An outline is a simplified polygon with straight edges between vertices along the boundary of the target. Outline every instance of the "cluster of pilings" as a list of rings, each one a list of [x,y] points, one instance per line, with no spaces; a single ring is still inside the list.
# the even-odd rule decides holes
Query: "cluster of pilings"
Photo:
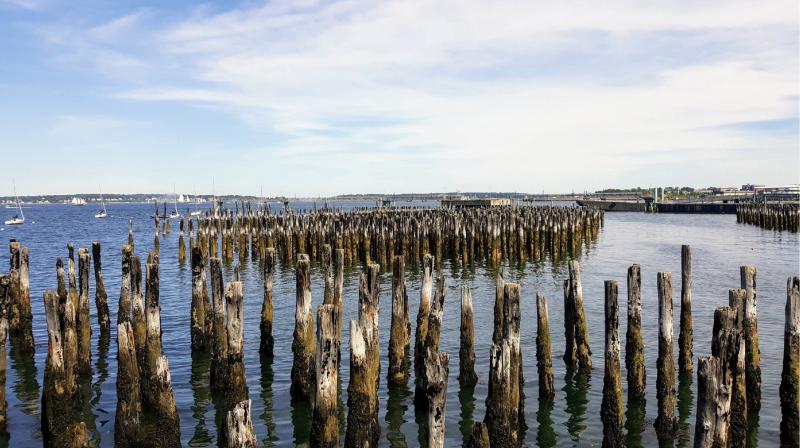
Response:
[[[737,219],[737,223],[744,223],[758,226],[765,229],[772,230],[787,231],[796,233],[800,228],[800,206],[796,204],[744,204],[738,206],[736,210]]]
[[[200,247],[205,259],[217,256],[217,241],[221,240],[221,259],[227,263],[232,263],[235,251],[244,256],[250,253],[257,257],[265,258],[267,248],[274,248],[277,260],[290,265],[295,263],[297,254],[305,254],[315,263],[323,258],[325,244],[342,250],[342,262],[346,265],[377,263],[389,270],[395,255],[404,254],[407,263],[415,265],[423,261],[424,254],[431,253],[438,261],[448,260],[469,264],[484,261],[497,264],[504,260],[516,261],[543,260],[549,256],[555,259],[579,256],[582,247],[595,239],[603,222],[602,210],[583,208],[547,207],[515,207],[460,209],[429,209],[375,208],[345,212],[322,210],[305,213],[272,214],[264,209],[254,211],[244,205],[240,213],[238,209],[215,215],[208,214],[198,218],[196,239],[192,241],[194,233],[193,221],[189,221],[190,246]],[[179,243],[179,259],[184,248]]]
[[[407,383],[412,359],[416,379],[414,404],[427,415],[427,444],[443,448],[450,355],[439,350],[446,288],[445,279],[432,254],[423,254],[420,299],[412,352],[408,296],[405,284],[405,253],[392,254],[392,315],[388,352],[382,355],[379,341],[380,265],[369,262],[359,277],[358,319],[350,322],[350,364],[346,423],[341,425],[338,408],[345,250],[324,243],[318,252],[323,268],[324,299],[313,314],[310,256],[300,253],[295,257],[296,294],[291,381],[292,398],[312,404],[311,441],[314,446],[339,447],[340,426],[345,428],[345,447],[377,447],[380,435],[378,392],[382,357],[387,356],[386,380],[393,386]],[[154,252],[148,253],[143,280],[141,261],[130,244],[122,246],[122,274],[117,321],[118,360],[115,441],[116,446],[180,446],[180,427],[167,361],[163,354],[159,298],[159,256]],[[42,405],[42,434],[46,446],[90,446],[80,384],[91,379],[91,327],[89,321],[89,270],[94,257],[97,314],[100,331],[109,332],[109,321],[98,242],[91,249],[78,249],[77,272],[73,245],[69,244],[67,265],[56,259],[57,290],[44,292],[48,344]],[[761,386],[757,316],[756,269],[742,266],[740,288],[730,290],[728,306],[715,311],[711,356],[697,359],[698,390],[695,446],[742,446],[749,417],[759,414]],[[243,362],[243,288],[236,268],[231,282],[224,285],[221,260],[208,244],[194,244],[191,223],[189,227],[192,271],[191,334],[192,350],[211,352],[210,387],[223,397],[219,444],[228,447],[256,447]],[[488,390],[484,420],[473,426],[467,446],[522,446],[526,429],[520,306],[523,295],[520,284],[505,282],[501,271],[496,280],[492,342],[489,354]],[[676,427],[676,373],[692,373],[691,248],[681,247],[681,309],[677,368],[674,363],[672,274],[658,272],[658,357],[656,365],[657,415],[654,424],[659,438],[670,438]],[[604,375],[601,417],[605,446],[624,446],[621,353],[617,281],[606,281],[605,286],[605,314]],[[783,372],[781,378],[781,442],[788,446],[797,446],[800,369],[800,279],[793,277],[787,284]],[[563,360],[570,371],[591,371],[592,365],[579,262],[572,260],[563,286],[565,347]],[[646,398],[640,267],[635,264],[628,269],[628,321],[625,348],[629,400]],[[30,303],[21,296],[27,293],[27,251],[12,240],[12,274],[0,278],[0,351],[5,351],[5,330],[18,314],[30,333]],[[554,395],[549,316],[546,297],[536,293],[537,318],[536,355],[540,399],[553,401]],[[473,387],[477,381],[471,289],[461,287],[461,323],[458,378],[461,387]],[[278,250],[265,248],[260,353],[273,357],[273,277]],[[22,327],[20,341],[32,340]],[[0,362],[0,382],[4,381],[4,364]],[[0,410],[5,411],[3,383]],[[212,282],[207,284],[206,265]]]

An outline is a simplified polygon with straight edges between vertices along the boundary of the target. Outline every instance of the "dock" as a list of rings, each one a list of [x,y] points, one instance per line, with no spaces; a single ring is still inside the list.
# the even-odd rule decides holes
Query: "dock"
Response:
[[[506,206],[511,206],[512,202],[511,199],[505,198],[483,198],[479,199],[475,198],[451,198],[449,199],[442,199],[440,202],[443,208],[491,207]]]

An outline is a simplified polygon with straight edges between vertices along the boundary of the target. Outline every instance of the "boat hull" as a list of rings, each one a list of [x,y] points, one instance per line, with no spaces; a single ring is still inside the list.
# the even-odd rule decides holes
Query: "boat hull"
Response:
[[[586,207],[592,207],[611,212],[640,212],[646,210],[644,202],[622,201],[598,200],[576,200],[578,205]]]

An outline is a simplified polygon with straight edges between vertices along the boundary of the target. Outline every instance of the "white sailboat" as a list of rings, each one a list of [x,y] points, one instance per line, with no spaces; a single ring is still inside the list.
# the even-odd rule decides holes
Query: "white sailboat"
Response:
[[[99,219],[103,219],[107,217],[107,212],[103,196],[102,194],[102,190],[100,188],[100,194],[102,206],[102,210],[95,214],[95,218]]]
[[[17,208],[19,213],[10,219],[5,221],[5,225],[22,225],[25,221],[24,214],[18,197],[16,192],[15,181],[14,183],[14,193],[16,201]]]
[[[198,205],[198,197],[195,190],[194,194],[195,210],[190,213],[190,216],[195,217],[195,216],[199,216],[203,213],[199,210]]]
[[[69,203],[72,206],[82,206],[86,205],[86,201],[82,198],[78,198],[77,196],[74,196]]]
[[[169,219],[177,219],[181,218],[181,216],[178,210],[177,203],[177,196],[175,193],[175,188],[173,188],[174,202],[174,209],[171,213],[169,217],[171,218]]]

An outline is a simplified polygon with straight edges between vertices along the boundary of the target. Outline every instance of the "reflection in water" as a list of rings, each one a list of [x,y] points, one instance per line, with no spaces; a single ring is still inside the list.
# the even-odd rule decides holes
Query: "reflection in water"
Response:
[[[387,423],[387,438],[391,447],[406,447],[407,443],[401,428],[405,422],[405,412],[408,407],[409,398],[413,394],[406,384],[400,386],[392,385],[388,387],[387,410],[385,420]]]
[[[625,419],[626,437],[626,446],[632,448],[642,447],[642,432],[645,430],[646,400],[638,400],[629,394]]]
[[[577,373],[568,368],[565,378],[565,384],[563,390],[566,396],[566,411],[569,416],[566,422],[567,429],[573,441],[579,443],[581,434],[586,428],[585,417],[588,402],[587,395],[590,386],[590,374],[582,372]]]
[[[87,430],[92,446],[99,446],[100,440],[100,435],[96,426],[96,419],[95,415],[92,411],[91,401],[92,401],[93,390],[92,379],[94,373],[90,371],[89,374],[80,374],[78,378],[79,398],[80,396],[79,408],[80,420],[85,422]]]
[[[553,422],[550,414],[554,404],[552,399],[540,399],[537,414],[537,420],[538,424],[536,445],[539,447],[547,448],[555,446],[556,442],[556,434],[553,426]]]
[[[474,422],[474,415],[473,417],[475,406],[474,387],[461,387],[459,391],[460,411],[460,418],[459,425],[462,436],[462,445],[465,445],[471,436],[472,429]]]
[[[269,356],[260,355],[261,369],[261,377],[260,381],[261,387],[261,398],[264,404],[263,411],[261,418],[265,423],[267,430],[267,437],[264,441],[264,446],[275,446],[278,440],[275,423],[273,417],[273,396],[272,387],[274,375],[272,367],[272,360]]]
[[[37,379],[37,371],[33,353],[24,353],[17,349],[18,343],[14,343],[16,338],[11,337],[11,368],[16,371],[16,381],[13,386],[15,396],[19,402],[17,406],[25,415],[39,416],[39,385]]]
[[[424,400],[419,400],[414,402],[415,416],[415,421],[418,426],[418,446],[427,446],[427,408],[425,404]]]
[[[310,402],[303,400],[299,400],[291,399],[291,417],[293,428],[293,435],[295,446],[308,446],[310,433],[311,411]]]
[[[97,373],[97,378],[92,387],[93,394],[90,404],[94,417],[99,420],[100,427],[104,427],[110,421],[108,417],[108,410],[98,407],[102,393],[102,387],[109,375],[108,366],[108,354],[110,342],[110,331],[101,331],[98,340],[98,354],[95,366]],[[99,438],[102,431],[97,434]],[[102,446],[102,440],[98,440],[100,441]]]
[[[691,445],[694,429],[694,422],[689,420],[692,414],[693,400],[693,396],[691,388],[693,380],[691,372],[679,376],[679,381],[677,401],[678,413],[678,422],[677,445],[680,447],[687,447]]]
[[[192,361],[190,383],[193,395],[193,403],[191,407],[192,416],[196,422],[194,433],[189,442],[189,446],[209,446],[212,440],[212,437],[206,425],[206,413],[211,400],[211,394],[209,382],[210,366],[210,355],[209,351],[192,351],[191,356]]]

